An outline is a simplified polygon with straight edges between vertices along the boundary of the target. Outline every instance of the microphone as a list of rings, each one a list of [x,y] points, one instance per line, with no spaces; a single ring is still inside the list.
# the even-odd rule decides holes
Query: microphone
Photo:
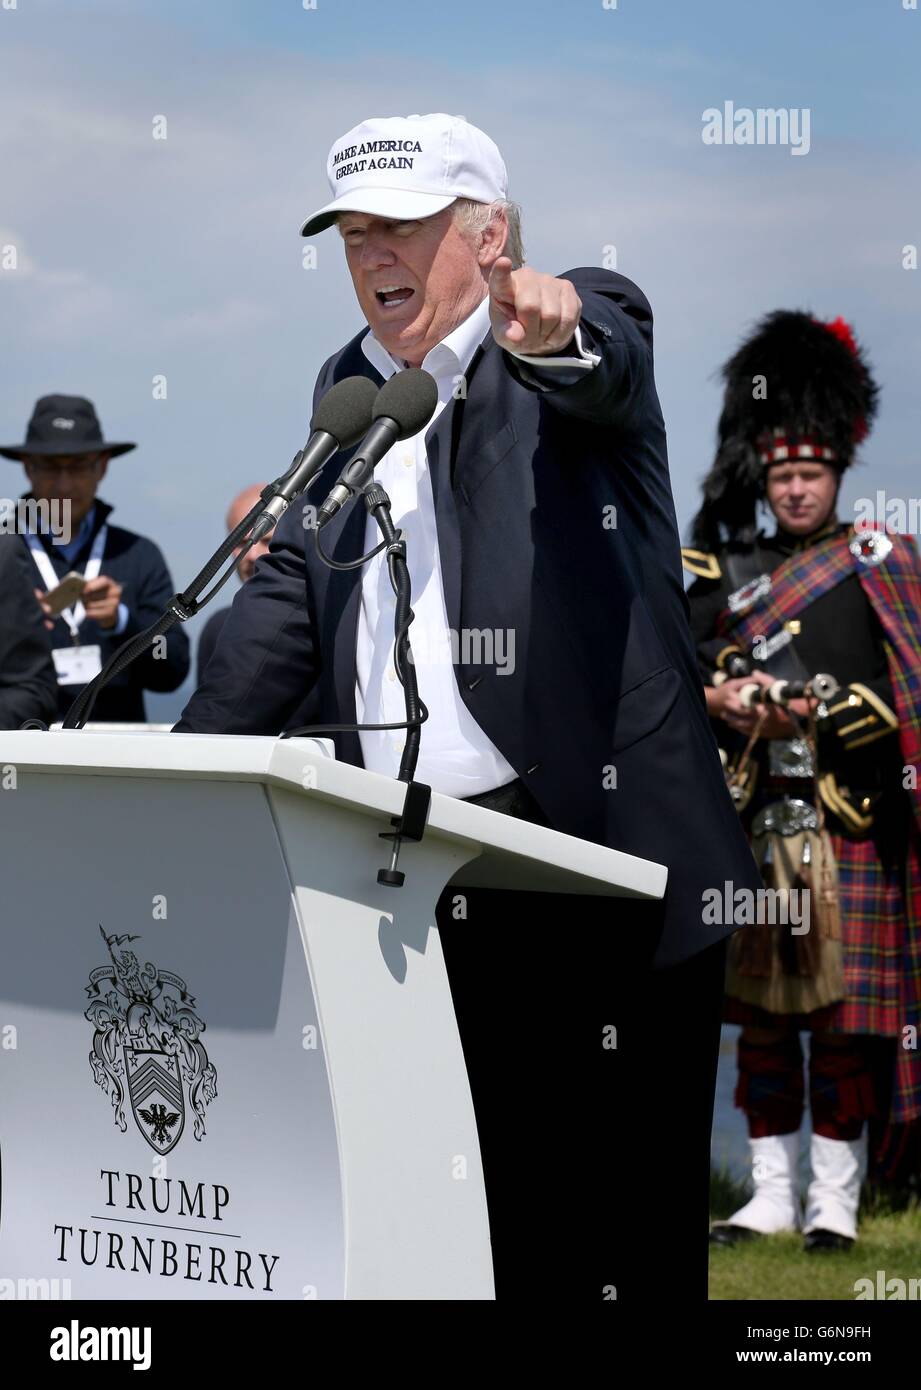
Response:
[[[291,502],[305,490],[325,464],[334,454],[357,443],[367,432],[373,418],[372,412],[378,393],[374,383],[366,377],[357,375],[339,381],[320,399],[311,421],[311,434],[305,446],[295,456],[287,472],[271,486],[277,490],[256,521],[251,534],[254,544],[270,532],[287,510]]]
[[[409,368],[395,374],[378,391],[373,407],[373,422],[358,452],[347,464],[317,515],[317,530],[329,522],[350,498],[363,490],[372,476],[374,469],[394,443],[410,438],[419,433],[430,421],[438,402],[437,387],[433,376],[418,368]]]

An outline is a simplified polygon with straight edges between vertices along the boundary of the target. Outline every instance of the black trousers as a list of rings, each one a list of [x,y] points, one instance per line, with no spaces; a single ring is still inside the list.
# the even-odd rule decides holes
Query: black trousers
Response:
[[[653,972],[649,965],[661,931],[661,902],[479,889],[465,889],[459,915],[456,889],[446,889],[439,902],[437,920],[475,1107],[489,1210],[497,1301],[590,1303],[615,1298],[626,1307],[700,1304],[707,1300],[709,1151],[723,988],[725,946],[722,942],[675,967]]]

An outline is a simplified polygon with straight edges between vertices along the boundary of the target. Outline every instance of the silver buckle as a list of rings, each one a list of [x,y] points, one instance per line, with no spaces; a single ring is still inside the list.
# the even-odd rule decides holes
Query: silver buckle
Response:
[[[762,808],[753,819],[751,828],[753,836],[759,836],[768,832],[775,831],[784,837],[808,830],[818,831],[818,817],[816,809],[803,800],[795,798],[786,798]]]
[[[810,778],[814,776],[814,765],[810,746],[806,740],[795,737],[788,739],[772,739],[768,741],[768,762],[770,775],[777,777]]]
[[[730,611],[735,614],[746,611],[759,599],[771,591],[771,577],[769,573],[764,573],[747,583],[729,595],[727,602]]]

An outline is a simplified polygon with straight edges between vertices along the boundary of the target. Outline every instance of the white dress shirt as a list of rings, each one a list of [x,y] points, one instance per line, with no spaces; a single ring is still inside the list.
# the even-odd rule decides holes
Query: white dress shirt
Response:
[[[453,397],[453,393],[490,328],[488,294],[474,311],[426,355],[421,366],[435,378],[439,401],[430,423],[413,438],[394,444],[373,473],[390,498],[393,524],[404,532],[414,618],[408,633],[421,698],[429,712],[423,725],[415,777],[439,792],[465,798],[505,785],[516,777],[516,772],[476,722],[461,698],[453,662],[438,544],[434,499],[425,448],[425,434]],[[395,598],[383,553],[367,563],[363,570],[357,640],[356,710],[358,723],[396,723],[406,719],[404,694],[393,664]],[[396,777],[407,730],[360,731],[363,760],[367,769]],[[362,351],[385,380],[408,364],[396,361],[370,331],[362,340]],[[584,351],[578,329],[575,336],[580,357],[546,358],[513,354],[540,368],[562,366],[590,371],[600,358]],[[372,550],[382,539],[375,519],[367,517],[364,551]],[[496,641],[496,651],[507,655],[515,650]],[[462,635],[454,634],[455,650]]]

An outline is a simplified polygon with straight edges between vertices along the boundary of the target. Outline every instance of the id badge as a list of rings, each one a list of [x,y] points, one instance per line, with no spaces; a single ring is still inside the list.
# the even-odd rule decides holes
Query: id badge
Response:
[[[82,686],[87,684],[102,670],[101,647],[97,645],[73,645],[67,647],[55,648],[52,653],[57,673],[58,684],[65,686]]]

